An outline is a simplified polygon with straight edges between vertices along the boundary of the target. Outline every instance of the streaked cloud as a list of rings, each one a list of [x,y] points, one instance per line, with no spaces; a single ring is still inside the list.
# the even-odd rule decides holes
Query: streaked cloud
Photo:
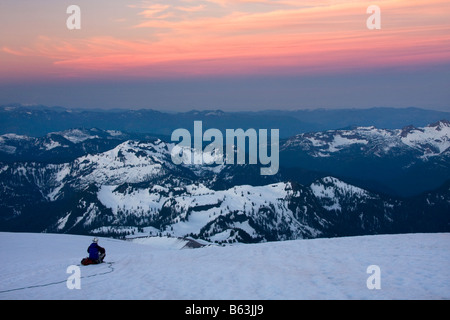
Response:
[[[343,72],[367,68],[416,66],[450,61],[450,22],[448,18],[450,2],[439,0],[324,1],[262,0],[173,0],[169,1],[147,1],[123,2],[124,17],[118,14],[115,18],[105,22],[105,26],[91,31],[85,23],[80,36],[61,31],[51,35],[42,34],[25,43],[7,42],[1,45],[1,54],[15,56],[18,60],[22,57],[51,60],[54,69],[50,71],[51,76],[80,76],[116,72],[125,76],[154,77],[197,75],[260,74],[299,74],[330,71]],[[380,5],[382,12],[382,30],[373,31],[366,29],[366,8],[371,4]]]

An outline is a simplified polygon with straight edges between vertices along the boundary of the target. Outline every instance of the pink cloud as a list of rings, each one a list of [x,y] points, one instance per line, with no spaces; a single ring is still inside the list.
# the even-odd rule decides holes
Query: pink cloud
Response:
[[[378,1],[382,11],[382,29],[374,31],[366,29],[366,7],[374,1],[298,1],[284,0],[275,2],[266,0],[255,1],[247,0],[208,0],[199,4],[194,1],[185,0],[176,2],[145,2],[128,6],[138,10],[136,22],[129,30],[130,36],[88,36],[71,40],[42,36],[32,42],[19,47],[5,45],[2,49],[3,53],[17,56],[44,57],[53,61],[55,72],[62,74],[84,74],[103,72],[112,72],[151,77],[160,77],[190,74],[199,75],[245,73],[296,72],[343,71],[350,69],[385,66],[403,66],[450,61],[450,24],[446,13],[450,11],[450,2],[437,0],[423,1],[398,1],[382,0]],[[265,10],[250,10],[252,2],[266,5]],[[152,37],[144,37],[147,32]]]

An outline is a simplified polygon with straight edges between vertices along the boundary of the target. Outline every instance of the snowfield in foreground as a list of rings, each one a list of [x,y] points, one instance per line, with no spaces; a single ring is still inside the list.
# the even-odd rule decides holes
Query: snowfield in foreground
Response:
[[[302,240],[222,247],[212,246],[195,249],[183,249],[183,241],[173,238],[156,238],[140,239],[135,242],[101,238],[99,244],[107,249],[106,263],[100,265],[80,266],[80,260],[85,256],[92,237],[68,235],[12,233],[0,233],[0,299],[260,299],[450,299],[450,234],[415,234],[370,236],[326,239]],[[75,274],[66,272],[70,265],[79,265],[81,270],[80,289],[67,289],[67,279]],[[376,274],[366,272],[370,265],[377,265],[380,269],[380,289],[368,290],[367,280]]]

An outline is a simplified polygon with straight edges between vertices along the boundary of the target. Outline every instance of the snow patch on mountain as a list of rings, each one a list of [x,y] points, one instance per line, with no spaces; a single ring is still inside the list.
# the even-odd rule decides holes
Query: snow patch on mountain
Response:
[[[163,160],[157,158],[165,155],[157,150],[153,149],[154,145],[150,143],[145,143],[133,141],[126,141],[113,149],[99,154],[83,156],[75,161],[73,165],[74,169],[72,173],[77,173],[73,176],[78,178],[82,184],[88,184],[92,183],[107,184],[138,183],[146,180],[161,173]]]
[[[80,143],[90,139],[97,139],[100,137],[97,135],[92,135],[85,131],[83,131],[79,129],[74,129],[70,130],[62,131],[61,135],[66,139],[76,144],[76,143]]]
[[[423,128],[412,128],[401,138],[402,142],[412,148],[418,149],[424,151],[424,157],[434,156],[439,155],[449,150],[450,146],[450,121],[441,121]]]
[[[332,177],[325,177],[313,183],[310,187],[314,195],[318,198],[326,201],[324,206],[323,206],[326,210],[331,211],[335,210],[342,211],[342,206],[340,202],[343,199],[357,199],[359,202],[372,198],[369,192],[360,188],[346,183],[336,178]]]
[[[62,147],[63,145],[59,142],[51,140],[43,143],[43,149],[44,147],[46,151],[51,150],[58,147]]]

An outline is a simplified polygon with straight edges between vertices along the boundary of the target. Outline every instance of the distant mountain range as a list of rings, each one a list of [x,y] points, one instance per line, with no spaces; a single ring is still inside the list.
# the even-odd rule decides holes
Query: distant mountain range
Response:
[[[379,129],[373,126],[348,128],[296,134],[280,141],[280,172],[274,176],[261,176],[258,165],[176,165],[171,162],[170,151],[174,144],[161,138],[160,134],[128,133],[113,129],[72,129],[49,133],[39,137],[9,133],[0,135],[0,231],[64,232],[68,233],[114,235],[128,234],[186,236],[217,242],[255,242],[307,238],[386,233],[417,232],[450,232],[450,124],[446,119],[422,127],[407,126],[399,129]]]
[[[27,106],[16,104],[0,106],[0,134],[12,133],[40,137],[52,132],[64,131],[75,128],[98,128],[104,130],[117,130],[127,132],[158,135],[163,138],[169,136],[176,128],[184,128],[191,130],[195,120],[203,121],[204,129],[215,128],[222,130],[241,128],[245,130],[249,128],[262,129],[280,129],[280,138],[288,138],[297,134],[360,126],[373,126],[384,129],[396,129],[411,125],[418,127],[422,127],[442,119],[450,119],[450,112],[433,111],[416,108],[406,108],[402,109],[392,108],[348,109],[329,110],[325,109],[285,111],[275,110],[258,111],[226,112],[219,110],[194,111],[171,113],[147,109],[137,110],[95,110],[71,109],[60,107],[34,106]]]

